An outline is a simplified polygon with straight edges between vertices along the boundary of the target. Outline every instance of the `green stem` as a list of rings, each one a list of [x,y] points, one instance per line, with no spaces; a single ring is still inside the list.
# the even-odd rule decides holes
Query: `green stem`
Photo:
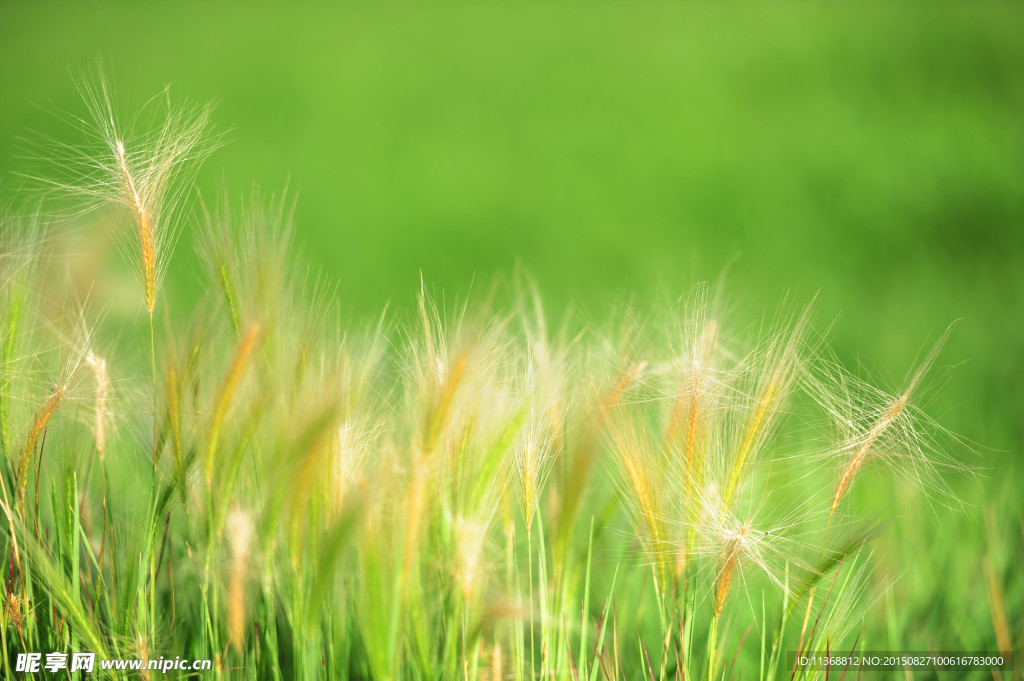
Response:
[[[708,640],[708,677],[709,681],[713,680],[715,671],[717,640],[720,612],[714,616],[711,625]]]
[[[151,312],[149,322],[151,358],[153,417],[153,464],[151,490],[151,526],[152,536],[150,542],[150,572],[151,576],[150,591],[150,645],[156,642],[156,619],[155,615],[157,590],[157,570],[156,561],[159,538],[159,521],[156,507],[157,501],[157,439],[158,431],[157,398],[157,381],[155,351],[155,333],[153,316]]]
[[[157,401],[158,403],[157,388],[157,371],[155,355],[155,338],[154,319],[150,313],[149,323],[151,358],[152,390],[153,442],[152,459],[154,475],[153,481],[155,486],[156,477],[155,475],[157,464],[157,446],[158,424]]]
[[[528,530],[527,534],[528,538],[528,574],[530,613],[530,672],[529,677],[532,678],[536,669],[534,631],[534,603],[532,557],[532,533]]]

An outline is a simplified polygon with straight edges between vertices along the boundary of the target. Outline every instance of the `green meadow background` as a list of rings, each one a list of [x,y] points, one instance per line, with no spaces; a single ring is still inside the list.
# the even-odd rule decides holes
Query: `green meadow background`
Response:
[[[971,444],[955,454],[978,472],[951,482],[968,506],[964,513],[922,508],[911,496],[892,495],[893,523],[879,543],[879,564],[899,579],[893,591],[895,627],[920,648],[996,648],[990,599],[1002,599],[1017,650],[1024,635],[1024,462],[1024,6],[1019,3],[645,3],[315,4],[0,3],[0,192],[17,191],[23,137],[68,134],[52,110],[82,111],[71,77],[102,58],[126,111],[169,84],[174,97],[217,101],[214,119],[231,141],[203,167],[201,192],[289,189],[296,197],[300,257],[331,279],[354,326],[371,322],[388,303],[400,315],[413,305],[421,281],[447,301],[460,300],[524,269],[534,278],[556,320],[569,312],[598,321],[625,300],[650,310],[685,294],[695,282],[723,277],[725,290],[753,326],[783,303],[817,299],[817,319],[840,358],[886,388],[897,389],[919,353],[959,319],[934,375],[926,411]],[[168,275],[171,304],[182,306],[200,296],[187,228]]]

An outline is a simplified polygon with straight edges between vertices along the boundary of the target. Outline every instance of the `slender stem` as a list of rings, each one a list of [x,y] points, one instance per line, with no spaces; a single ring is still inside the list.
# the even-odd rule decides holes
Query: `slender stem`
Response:
[[[712,621],[709,633],[708,642],[708,679],[712,680],[714,676],[716,660],[717,637],[720,615],[720,613],[716,613]]]
[[[152,456],[154,476],[154,487],[155,485],[155,475],[157,464],[157,449],[158,421],[157,404],[158,400],[157,391],[157,372],[155,354],[155,336],[154,321],[152,313],[150,313],[149,320],[151,359],[152,384],[153,430],[153,443]]]
[[[816,584],[812,584],[808,594],[808,602],[803,621],[797,647],[796,656],[798,657],[803,653],[803,649],[807,627],[815,598]],[[819,551],[819,564],[824,554],[828,538],[830,534],[833,517],[830,513]],[[795,678],[796,672],[796,662],[795,660],[792,674]]]
[[[532,567],[532,534],[529,530],[527,533],[528,539],[528,569],[529,599],[531,611],[530,614],[530,664],[531,664],[529,677],[532,678],[536,669],[534,631],[534,597]]]
[[[153,432],[151,504],[152,518],[152,537],[150,543],[150,572],[151,576],[150,615],[151,643],[156,641],[156,626],[155,622],[157,569],[156,562],[159,523],[157,517],[156,505],[157,501],[157,447],[158,425],[157,400],[157,380],[155,352],[155,332],[153,315],[151,310],[149,317],[152,384]]]

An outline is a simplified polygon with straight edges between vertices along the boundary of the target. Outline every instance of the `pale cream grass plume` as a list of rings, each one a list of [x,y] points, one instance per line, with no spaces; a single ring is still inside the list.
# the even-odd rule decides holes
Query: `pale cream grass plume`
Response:
[[[340,328],[340,317],[336,323],[337,327],[332,334],[340,340],[327,342],[341,350],[338,366],[346,410],[351,411],[359,409],[375,414],[380,410],[396,410],[394,390],[396,381],[392,380],[393,360],[387,353],[391,348],[387,333],[387,307],[381,313],[376,324],[369,333],[352,336]]]
[[[749,521],[729,533],[723,538],[722,551],[715,590],[714,609],[714,614],[716,618],[720,616],[733,579],[733,575],[739,561],[751,548],[751,533]]]
[[[429,458],[433,456],[441,438],[447,433],[451,417],[452,408],[470,361],[463,347],[454,352],[445,330],[452,327],[455,334],[461,329],[462,319],[458,319],[450,326],[444,324],[436,305],[429,298],[422,284],[419,299],[419,325],[418,334],[410,334],[406,380],[406,401],[414,410],[413,418],[417,428],[415,445],[420,455]]]
[[[714,482],[703,488],[696,530],[695,554],[702,559],[697,563],[707,575],[706,583],[710,586],[706,598],[710,598],[713,616],[709,630],[707,659],[709,672],[712,676],[716,675],[719,654],[718,639],[721,617],[735,584],[742,581],[741,593],[749,598],[751,590],[747,578],[748,567],[754,567],[758,573],[763,573],[784,589],[787,581],[783,575],[781,579],[769,559],[771,544],[780,538],[759,527],[753,515],[739,517],[734,514],[730,505],[724,503]]]
[[[10,304],[8,297],[18,294],[34,294],[38,292],[37,286],[28,286],[36,279],[48,258],[46,247],[51,241],[50,226],[37,209],[16,213],[6,206],[0,206],[0,297],[0,302]]]
[[[441,331],[443,327],[437,309],[427,297],[421,281],[421,291],[419,300],[421,344],[413,344],[408,358],[410,363],[406,380],[406,403],[410,406],[415,427],[411,449],[410,471],[404,484],[404,499],[400,502],[404,512],[400,582],[403,594],[408,587],[409,574],[413,567],[424,529],[423,524],[431,501],[428,486],[437,469],[435,453],[439,441],[448,428],[451,406],[468,362],[464,355],[453,359],[453,365],[449,367],[446,340]]]
[[[47,186],[85,201],[80,210],[84,212],[109,204],[120,206],[131,216],[133,237],[123,240],[124,250],[142,283],[146,309],[151,318],[170,254],[193,196],[192,183],[200,165],[220,144],[220,138],[209,130],[210,105],[172,105],[168,91],[148,102],[142,114],[125,123],[115,108],[111,85],[101,71],[99,75],[82,77],[76,82],[87,111],[88,119],[64,113],[65,120],[76,128],[83,139],[79,143],[53,141],[44,150],[43,158],[52,164],[45,177],[33,178]]]
[[[18,403],[33,399],[23,394],[21,388],[33,383],[33,367],[38,365],[45,354],[36,335],[38,329],[36,310],[43,288],[41,280],[43,265],[49,257],[45,248],[49,240],[49,227],[36,210],[26,215],[16,215],[5,210],[0,216],[0,416],[0,445],[5,452],[11,453],[18,447],[12,422],[20,417]]]
[[[23,500],[31,462],[45,433],[61,407],[69,402],[78,403],[87,393],[82,384],[83,367],[87,365],[88,349],[92,342],[92,330],[86,321],[85,304],[68,304],[70,311],[67,317],[59,320],[59,324],[43,319],[43,326],[50,329],[57,340],[55,348],[50,352],[40,351],[36,358],[40,362],[52,361],[56,363],[55,375],[38,385],[45,391],[45,396],[28,398],[35,408],[18,459],[16,470],[17,499],[19,503]],[[70,324],[70,331],[65,331],[63,327],[66,321]]]
[[[234,400],[235,393],[248,370],[254,353],[258,345],[263,330],[259,324],[251,324],[239,342],[227,372],[223,378],[214,405],[206,451],[205,472],[207,487],[213,486],[214,480],[214,472],[216,468],[218,445],[221,431]]]
[[[587,411],[598,431],[608,422],[614,419],[616,411],[621,407],[640,407],[653,401],[661,402],[664,398],[649,381],[662,378],[668,373],[667,365],[658,363],[656,354],[650,345],[644,345],[643,328],[631,310],[627,309],[622,315],[621,325],[613,335],[603,334],[580,349],[574,374],[587,377],[586,386],[581,386],[577,401],[580,408]]]
[[[66,305],[69,309],[71,329],[70,335],[65,337],[64,344],[71,348],[71,353],[75,360],[91,378],[91,385],[82,387],[83,394],[90,388],[92,393],[92,399],[84,398],[90,408],[84,410],[83,418],[93,437],[94,444],[101,464],[105,461],[108,438],[113,420],[113,414],[110,403],[112,383],[106,359],[98,354],[95,349],[97,343],[95,330],[101,326],[99,321],[90,321],[87,300]],[[71,368],[71,374],[77,373],[78,366]]]
[[[36,451],[36,446],[61,403],[67,392],[68,387],[67,383],[60,383],[54,387],[34,416],[24,445],[20,454],[16,478],[17,492],[17,500],[19,504],[24,500],[25,493],[30,466]]]
[[[297,399],[266,396],[266,392],[281,393],[291,392],[275,389],[278,384],[273,377],[268,381],[263,370],[258,373],[253,384],[261,389],[247,391],[249,408],[245,413],[251,429],[265,426],[264,434],[274,441],[267,474],[276,476],[284,500],[289,523],[288,532],[292,563],[297,566],[301,560],[305,538],[314,536],[325,526],[309,523],[309,514],[324,515],[332,527],[348,512],[363,504],[354,480],[346,486],[344,497],[340,496],[339,457],[362,456],[361,451],[351,449],[364,434],[362,427],[352,415],[347,420],[351,429],[347,436],[347,451],[339,448],[338,429],[346,423],[339,393],[340,385],[331,366],[321,375],[313,375],[305,381]],[[281,409],[284,419],[265,424],[261,415]]]
[[[461,386],[452,407],[451,422],[460,426],[460,435],[464,434],[467,427],[472,429],[471,437],[480,445],[484,445],[513,420],[514,415],[522,410],[524,401],[520,383],[520,366],[515,360],[514,340],[505,336],[507,325],[500,323],[494,327],[481,330],[479,338],[461,341],[460,359],[456,359],[456,367],[462,356],[466,358],[466,364],[461,381]]]
[[[279,366],[279,379],[284,386],[290,382],[294,387],[293,398],[307,382],[330,382],[336,385],[341,377],[342,383],[331,391],[339,390],[338,398],[339,408],[343,414],[357,406],[366,413],[380,402],[372,396],[379,389],[364,381],[361,385],[345,384],[345,366],[333,350],[345,346],[347,335],[340,330],[341,316],[336,296],[336,288],[328,284],[326,278],[308,276],[304,281],[292,281],[286,276],[287,291],[281,297],[286,300],[292,299],[295,303],[285,303],[291,310],[281,310],[275,317],[269,309],[265,316],[272,323],[276,318],[278,326],[269,348],[272,353],[270,367]],[[378,333],[370,337],[360,350],[360,361],[364,366],[361,374],[379,379],[382,347]],[[388,387],[384,386],[379,391],[385,391]]]
[[[374,456],[382,447],[385,424],[365,418],[357,419],[353,417],[344,421],[337,429],[334,444],[334,471],[333,508],[335,513],[340,513],[349,503],[353,494],[365,488],[367,484],[367,474],[376,475],[376,471],[370,468],[374,465]]]
[[[741,365],[735,368],[735,376],[758,376],[757,384],[738,383],[734,386],[740,401],[737,412],[738,419],[734,426],[736,438],[732,455],[726,454],[724,464],[727,475],[722,500],[724,506],[731,506],[748,472],[766,443],[773,435],[781,408],[789,396],[798,376],[809,318],[809,309],[805,309],[793,323],[784,325],[785,331],[777,331],[769,335]]]
[[[719,323],[709,315],[706,287],[698,287],[689,300],[681,333],[683,345],[673,350],[674,364],[669,396],[671,405],[664,429],[663,441],[664,465],[669,478],[683,490],[683,515],[686,521],[675,559],[675,571],[677,579],[685,572],[693,537],[692,523],[695,519],[696,499],[707,478],[708,452],[716,440],[723,395],[726,391],[725,374],[714,360],[721,353]],[[675,347],[675,333],[669,343]]]
[[[421,292],[420,307],[420,327],[410,338],[402,361],[402,398],[412,426],[403,494],[395,508],[402,535],[400,591],[404,596],[415,586],[410,582],[415,571],[435,559],[420,552],[423,541],[429,541],[428,526],[452,533],[455,543],[452,567],[461,592],[468,599],[475,599],[482,587],[486,538],[498,509],[507,476],[508,457],[503,455],[504,440],[513,438],[522,404],[518,386],[506,319],[487,319],[484,324],[468,318],[464,307],[449,324],[442,324],[439,309]]]
[[[479,595],[483,587],[486,558],[486,545],[494,513],[488,513],[482,518],[457,518],[455,524],[456,554],[456,577],[466,603],[473,603],[475,598]]]
[[[286,191],[265,195],[257,188],[253,188],[246,200],[233,205],[226,194],[222,194],[212,208],[203,202],[196,249],[212,286],[223,300],[236,334],[240,334],[247,323],[259,321],[270,327],[275,327],[287,320],[290,313],[298,310],[311,312],[330,295],[314,289],[311,300],[301,296],[289,266],[294,228],[295,199]]]
[[[354,427],[350,422],[346,422],[337,428],[336,453],[337,464],[336,470],[338,485],[338,494],[339,500],[344,498],[349,487],[357,483],[362,476],[362,463],[366,453],[359,445],[359,439]]]
[[[438,442],[440,468],[438,472],[447,491],[445,514],[450,517],[454,514],[476,514],[481,507],[493,508],[499,504],[500,492],[507,478],[505,469],[510,465],[509,457],[494,452],[496,447],[510,447],[521,419],[522,401],[516,390],[514,368],[503,356],[507,349],[497,336],[481,338],[475,346],[470,339],[459,342],[462,348],[453,368],[459,374],[451,379],[458,382],[458,388],[447,401],[447,424]]]
[[[201,457],[190,457],[190,452],[201,453],[205,435],[204,428],[217,387],[216,378],[222,370],[217,362],[217,349],[230,345],[221,328],[210,322],[213,317],[206,305],[201,311],[167,340],[162,360],[163,372],[164,400],[167,411],[167,446],[172,457],[181,501],[188,513],[193,502],[202,502],[198,495],[206,491],[193,484],[201,479],[192,473],[202,464]]]
[[[608,423],[609,439],[622,473],[624,493],[638,516],[642,530],[646,536],[645,544],[653,556],[659,557],[663,550],[668,539],[665,528],[664,501],[667,490],[663,489],[663,477],[648,433],[639,415],[627,415],[621,408]],[[660,558],[658,562],[658,577],[664,589],[665,576]]]
[[[522,390],[527,410],[526,421],[513,447],[513,455],[520,486],[522,511],[527,533],[532,534],[534,516],[538,508],[548,474],[554,459],[554,453],[565,427],[565,413],[570,407],[571,397],[568,393],[567,360],[563,353],[556,354],[544,338],[537,336],[528,338]]]
[[[101,464],[105,461],[107,437],[107,426],[109,419],[108,407],[107,403],[110,389],[110,378],[107,368],[106,360],[96,355],[90,351],[86,357],[86,363],[92,368],[95,384],[95,415],[92,427],[94,440]]]
[[[862,470],[869,464],[877,461],[889,467],[896,475],[900,483],[923,491],[929,501],[953,508],[961,504],[940,471],[968,472],[968,468],[950,454],[952,450],[973,451],[968,444],[940,426],[914,404],[920,398],[921,384],[933,366],[951,331],[950,326],[913,371],[899,392],[888,393],[863,382],[829,358],[819,359],[821,369],[807,379],[807,389],[826,410],[836,430],[838,442],[827,455],[839,461],[838,477],[830,498],[829,515],[834,516]]]
[[[249,513],[236,506],[231,509],[226,520],[225,528],[231,551],[228,600],[229,622],[229,630],[232,645],[236,652],[241,652],[244,642],[246,610],[245,596],[254,532],[253,522]]]
[[[713,601],[715,618],[720,615],[733,583],[738,579],[738,574],[746,564],[755,565],[771,577],[775,577],[772,567],[767,561],[765,542],[769,534],[758,528],[752,516],[740,520],[722,502],[716,486],[710,485],[703,493],[699,501],[697,517],[694,527],[696,538],[693,549],[696,558],[704,560],[713,571]]]
[[[724,506],[719,488],[714,482],[697,489],[696,506],[689,515],[679,514],[693,531],[692,556],[714,588],[711,595],[716,613],[720,612],[735,584],[740,581],[746,587],[741,591],[749,597],[749,581],[759,576],[769,581],[779,592],[790,595],[796,583],[792,576],[811,574],[820,546],[820,522],[824,519],[822,513],[814,508],[814,499],[795,498],[788,492],[765,488],[757,506],[741,515]],[[787,497],[772,505],[769,497],[780,495]]]
[[[852,482],[854,477],[866,461],[869,452],[883,434],[891,427],[906,409],[910,395],[910,388],[893,399],[885,408],[879,417],[871,425],[855,442],[852,448],[853,453],[843,470],[836,487],[830,509],[830,516],[834,514],[843,496]],[[841,449],[851,448],[847,446]]]
[[[690,356],[690,369],[687,379],[685,402],[681,400],[679,404],[685,404],[685,444],[683,449],[687,470],[699,485],[702,478],[704,463],[701,451],[702,426],[706,428],[708,405],[713,395],[711,383],[714,379],[710,362],[714,352],[718,331],[716,322],[712,320],[701,324],[700,340],[693,340]]]
[[[672,447],[677,439],[682,439],[682,463],[690,472],[699,467],[699,447],[706,414],[706,405],[713,397],[714,368],[711,362],[719,348],[719,322],[709,314],[706,287],[699,287],[688,302],[682,331],[683,343],[674,353],[679,368],[674,372],[676,384],[671,388],[676,391],[665,430],[665,447]],[[675,348],[674,333],[669,343]]]
[[[570,376],[574,369],[572,353],[577,349],[577,338],[566,339],[564,331],[552,335],[549,331],[540,295],[532,281],[526,280],[518,291],[521,300],[518,305],[521,332],[517,337],[526,348],[520,357],[519,382],[526,416],[512,449],[517,496],[528,539],[532,539],[535,517],[540,508],[551,469],[556,457],[563,452],[568,419],[576,408],[576,391],[570,388]],[[509,517],[507,525],[510,530],[514,528]]]
[[[548,432],[535,416],[535,412],[531,409],[529,422],[523,429],[513,448],[513,454],[519,482],[520,501],[525,527],[528,534],[532,534],[534,517],[538,509],[544,486],[552,461],[551,451],[552,441]]]
[[[606,342],[601,345],[586,349],[579,374],[590,377],[580,395],[579,420],[572,425],[579,430],[580,439],[566,462],[569,468],[564,487],[560,489],[560,505],[555,516],[562,540],[572,532],[572,526],[588,485],[600,452],[609,440],[613,443],[620,411],[631,406],[630,393],[645,381],[649,361],[630,358],[628,344],[623,351]],[[625,486],[628,499],[652,498],[649,494],[645,495],[647,477],[641,476],[634,480],[640,484],[638,495],[627,470],[620,465],[616,469],[624,474],[616,477],[617,482]],[[646,518],[657,518],[652,512],[645,516],[642,506],[632,506],[640,511],[637,517],[646,522]],[[649,540],[643,545],[647,551],[654,550],[657,540]],[[656,560],[657,570],[661,572],[660,560]],[[614,463],[619,465],[620,459],[615,455]],[[648,504],[648,511],[654,508]]]
[[[353,493],[366,486],[368,476],[374,480],[375,498],[380,499],[384,496],[382,472],[386,462],[383,452],[393,449],[387,442],[387,436],[398,428],[384,416],[396,409],[386,376],[385,345],[382,317],[376,329],[368,335],[355,338],[338,331],[337,354],[336,361],[328,362],[330,366],[326,380],[337,384],[340,419],[333,445],[333,458],[334,512],[339,513],[350,501]],[[334,354],[328,350],[322,353],[325,360]],[[336,341],[328,340],[325,347],[333,346]]]
[[[410,338],[403,362],[405,368],[403,379],[404,400],[414,425],[412,448],[415,470],[425,466],[437,483],[440,494],[433,495],[432,500],[438,503],[446,523],[451,523],[457,515],[473,515],[483,506],[499,506],[511,461],[504,451],[512,446],[522,421],[523,405],[508,318],[469,317],[466,306],[459,308],[453,320],[445,324],[435,304],[421,291],[420,302],[420,326]]]
[[[355,349],[360,355],[354,358],[349,338],[330,324],[340,322],[330,289],[314,279],[312,285],[295,276],[289,263],[294,206],[294,201],[284,192],[264,198],[255,188],[244,202],[233,206],[224,195],[211,207],[203,205],[204,218],[196,247],[218,304],[224,314],[216,316],[227,321],[239,342],[234,362],[215,401],[214,416],[211,420],[206,469],[208,476],[215,464],[220,431],[230,423],[229,414],[239,406],[247,409],[240,418],[252,420],[257,412],[276,412],[290,416],[249,426],[288,441],[291,434],[276,432],[275,424],[305,422],[311,413],[318,414],[316,446],[306,450],[300,466],[280,462],[297,471],[296,484],[301,481],[304,498],[315,480],[319,495],[326,495],[328,513],[340,513],[368,446],[364,440],[376,426],[361,401],[374,388],[365,384],[377,375],[378,343]],[[258,355],[259,391],[240,391],[240,376],[256,371],[251,366]],[[320,465],[329,469],[331,474],[317,478],[314,472]]]

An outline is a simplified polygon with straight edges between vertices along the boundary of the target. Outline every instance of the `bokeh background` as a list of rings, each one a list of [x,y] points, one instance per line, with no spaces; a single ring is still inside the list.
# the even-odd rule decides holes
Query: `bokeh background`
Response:
[[[20,137],[67,134],[52,110],[82,111],[71,76],[103,59],[127,110],[170,84],[174,96],[218,102],[214,119],[231,141],[205,165],[199,180],[203,195],[287,187],[298,197],[298,248],[311,269],[331,277],[354,325],[373,320],[387,303],[400,314],[414,302],[421,278],[445,299],[458,299],[521,268],[532,275],[555,317],[576,308],[599,320],[613,301],[668,302],[699,281],[725,274],[725,287],[753,315],[817,295],[817,315],[839,357],[885,387],[897,388],[919,353],[957,319],[929,397],[928,413],[974,445],[954,453],[976,468],[979,477],[952,481],[969,508],[962,514],[893,504],[894,515],[914,518],[886,535],[883,556],[902,577],[895,590],[899,622],[911,640],[983,645],[993,639],[992,598],[1001,599],[1017,642],[1024,627],[1024,500],[1024,388],[1024,6],[1019,3],[726,3],[716,7],[675,3],[535,3],[413,6],[371,3],[309,5],[2,2],[0,6],[0,190],[18,185]],[[188,302],[199,295],[187,229],[167,280],[172,296]]]

